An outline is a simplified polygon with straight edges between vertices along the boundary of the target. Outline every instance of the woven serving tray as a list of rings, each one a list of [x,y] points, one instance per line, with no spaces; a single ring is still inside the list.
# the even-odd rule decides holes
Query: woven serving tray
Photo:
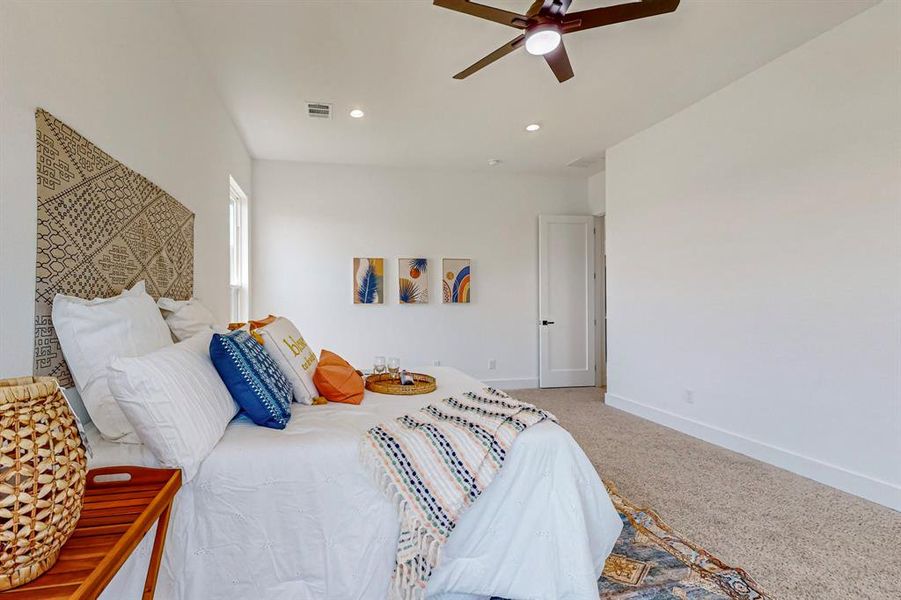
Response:
[[[415,373],[410,373],[413,377],[414,381],[413,385],[402,385],[398,376],[394,376],[386,373],[387,374],[376,374],[370,375],[366,378],[365,387],[372,392],[395,395],[414,395],[428,393],[437,390],[436,381],[434,377],[425,374]]]

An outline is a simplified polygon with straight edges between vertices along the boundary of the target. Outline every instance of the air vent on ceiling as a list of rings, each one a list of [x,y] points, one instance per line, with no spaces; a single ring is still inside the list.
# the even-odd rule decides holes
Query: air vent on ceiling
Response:
[[[330,119],[332,114],[332,104],[320,102],[306,102],[308,118],[326,119]]]
[[[603,170],[605,162],[605,155],[599,156],[587,156],[574,160],[566,165],[569,167],[585,169],[596,169]]]

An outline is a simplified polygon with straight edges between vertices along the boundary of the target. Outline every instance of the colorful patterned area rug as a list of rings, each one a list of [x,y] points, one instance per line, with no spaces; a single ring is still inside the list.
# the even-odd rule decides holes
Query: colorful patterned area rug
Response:
[[[605,481],[609,494],[624,524],[624,529],[606,563],[598,585],[601,598],[623,600],[717,600],[722,599],[745,600],[766,600],[766,595],[744,570],[726,565],[703,549],[669,528],[653,510],[638,507],[619,495],[614,484]]]
[[[744,570],[726,565],[703,549],[669,528],[654,511],[636,506],[621,496],[611,482],[605,481],[610,497],[624,524],[623,530],[607,560],[598,584],[600,599],[608,600],[769,600],[763,591]]]

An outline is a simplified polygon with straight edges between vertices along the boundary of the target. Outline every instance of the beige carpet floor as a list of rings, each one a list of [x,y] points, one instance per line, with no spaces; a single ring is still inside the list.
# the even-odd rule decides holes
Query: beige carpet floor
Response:
[[[602,478],[612,480],[625,498],[655,510],[670,526],[732,566],[743,567],[771,598],[778,600],[901,600],[901,513],[892,510],[747,457],[710,444],[602,404],[601,391],[593,387],[552,390],[516,390],[510,394],[553,412],[586,452]]]

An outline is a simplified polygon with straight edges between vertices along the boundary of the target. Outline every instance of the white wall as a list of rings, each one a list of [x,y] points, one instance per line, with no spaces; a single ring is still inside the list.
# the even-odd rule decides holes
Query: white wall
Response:
[[[607,213],[609,368],[608,403],[901,510],[901,145],[901,46],[899,2],[882,3],[692,106],[607,151]]]
[[[590,213],[594,215],[603,215],[606,211],[606,174],[604,170],[589,177],[587,182],[588,190],[588,203]]]
[[[586,214],[586,181],[496,173],[452,172],[259,161],[255,162],[252,243],[253,268],[252,293],[255,314],[284,314],[294,321],[312,347],[334,350],[359,367],[369,367],[375,354],[396,355],[409,367],[440,361],[486,380],[499,380],[507,386],[536,386],[538,370],[537,315],[537,216],[541,214]],[[352,259],[355,255],[386,258],[386,303],[381,306],[352,305]],[[397,266],[398,257],[430,258],[430,305],[398,305]],[[441,304],[441,257],[470,257],[473,262],[472,304],[464,305]],[[498,361],[496,370],[487,369],[490,359]]]
[[[44,107],[112,155],[151,179],[195,212],[195,291],[224,321],[228,316],[227,208],[230,173],[249,192],[251,183],[251,160],[237,132],[183,31],[172,4],[168,2],[0,2],[0,236],[0,378],[32,372],[33,317],[36,234],[36,192],[35,107]]]

